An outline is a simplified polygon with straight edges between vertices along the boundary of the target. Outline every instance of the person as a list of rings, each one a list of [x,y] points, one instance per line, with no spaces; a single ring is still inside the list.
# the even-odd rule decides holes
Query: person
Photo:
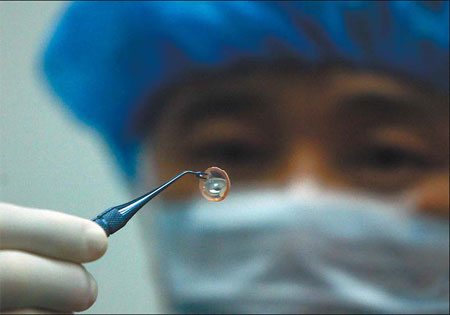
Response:
[[[144,191],[186,169],[201,171],[215,165],[227,170],[232,182],[230,194],[223,202],[213,204],[200,198],[197,179],[183,179],[167,189],[141,218],[153,233],[160,285],[169,311],[188,313],[449,313],[449,34],[449,2],[216,2],[174,3],[150,2],[125,3],[91,2],[73,3],[62,18],[45,52],[43,66],[50,86],[77,117],[103,134],[133,192]],[[3,203],[0,208],[1,310],[84,311],[96,301],[97,283],[81,264],[100,258],[107,248],[107,237],[96,223],[54,211],[30,209]]]

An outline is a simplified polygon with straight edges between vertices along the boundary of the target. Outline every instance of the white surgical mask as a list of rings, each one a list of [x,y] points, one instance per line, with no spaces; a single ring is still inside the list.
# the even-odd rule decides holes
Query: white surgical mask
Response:
[[[157,231],[156,243],[161,281],[169,304],[174,311],[194,313],[449,313],[449,221],[422,217],[407,206],[317,189],[305,189],[300,194],[287,191],[263,190],[230,193],[230,197],[219,203],[212,203],[200,198],[188,203],[164,202],[158,211],[154,212],[153,223]]]

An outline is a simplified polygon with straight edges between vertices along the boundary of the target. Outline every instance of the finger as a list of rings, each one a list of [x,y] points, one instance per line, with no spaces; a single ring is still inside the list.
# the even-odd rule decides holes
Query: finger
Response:
[[[47,310],[41,309],[36,309],[26,308],[28,309],[24,309],[8,310],[0,313],[1,314],[74,314],[70,312],[68,312],[62,313],[58,311]]]
[[[107,236],[101,227],[93,221],[53,211],[36,209],[26,208],[4,203],[0,203],[0,249],[18,249],[56,258],[76,262],[86,262],[95,260],[101,257],[107,249]]]
[[[0,293],[1,307],[3,310],[23,308],[29,308],[48,309],[64,311],[83,311],[90,307],[96,299],[97,295],[97,285],[94,279],[85,269],[82,265],[70,262],[61,261],[25,252],[8,250],[2,250],[0,253]]]

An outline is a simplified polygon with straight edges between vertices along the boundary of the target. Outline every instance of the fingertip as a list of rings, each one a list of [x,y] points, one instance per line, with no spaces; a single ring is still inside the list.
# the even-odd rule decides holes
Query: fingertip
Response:
[[[91,261],[98,259],[103,256],[107,249],[108,245],[108,239],[104,230],[97,224],[91,221],[86,230],[85,235],[86,233],[87,247],[88,252],[86,262]]]
[[[97,298],[98,294],[98,286],[96,281],[90,273],[86,271],[86,287],[85,285],[83,293],[78,294],[79,298],[75,303],[70,306],[73,311],[77,312],[81,312],[85,311],[91,307],[95,302]]]
[[[93,277],[91,276],[90,275],[89,282],[90,294],[90,298],[88,302],[87,308],[89,308],[93,305],[97,298],[98,294],[98,287],[97,283]]]

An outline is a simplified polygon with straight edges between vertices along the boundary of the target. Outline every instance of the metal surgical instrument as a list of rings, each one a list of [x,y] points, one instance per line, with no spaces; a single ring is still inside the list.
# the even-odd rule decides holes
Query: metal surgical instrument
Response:
[[[124,204],[112,207],[104,211],[92,220],[101,226],[104,230],[107,236],[111,235],[126,225],[127,222],[148,202],[160,193],[170,185],[186,174],[191,174],[195,175],[199,178],[205,180],[207,179],[208,173],[196,171],[187,170],[182,172],[153,190],[135,199]]]

